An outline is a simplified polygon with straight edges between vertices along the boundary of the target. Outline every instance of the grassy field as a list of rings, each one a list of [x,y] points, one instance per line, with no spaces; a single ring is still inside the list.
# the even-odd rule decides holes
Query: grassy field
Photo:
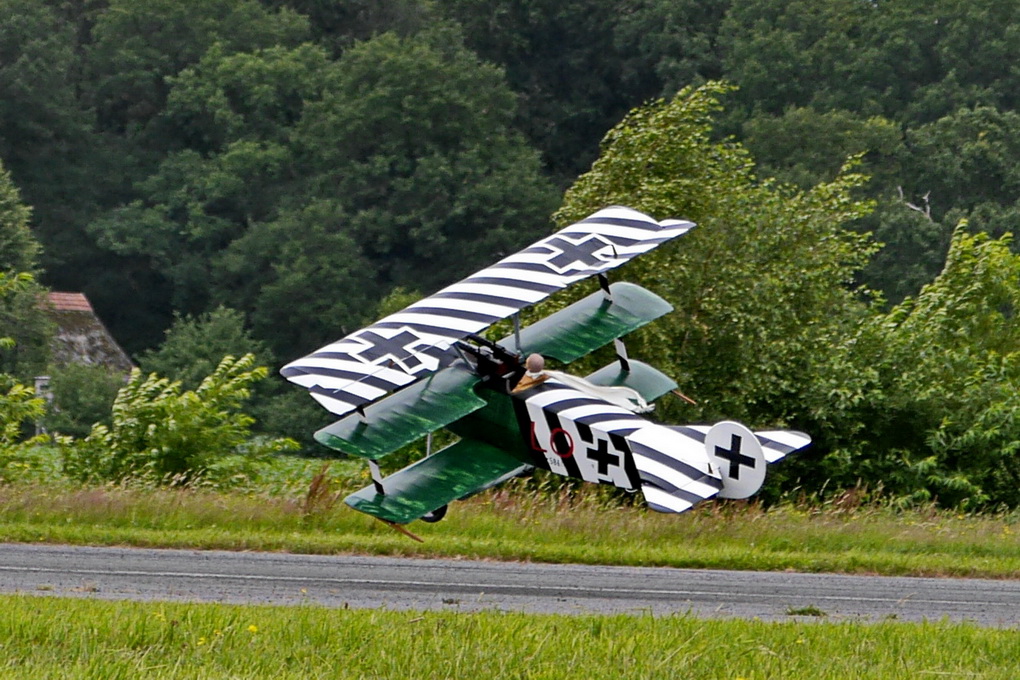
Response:
[[[783,623],[646,616],[546,616],[511,613],[395,612],[198,604],[113,602],[37,595],[0,597],[0,678],[574,678],[812,678],[1015,678],[1020,664],[1020,636],[1015,632],[946,623],[929,624],[829,622],[823,617],[797,616]],[[0,540],[8,541],[285,551],[332,554],[352,553],[688,567],[1020,578],[1020,519],[1015,515],[962,515],[930,508],[908,510],[856,503],[852,497],[821,504],[786,503],[767,509],[747,503],[709,503],[677,517],[611,503],[592,486],[579,493],[548,493],[524,482],[456,504],[444,522],[411,526],[427,541],[422,545],[348,508],[339,500],[354,486],[364,483],[360,466],[337,464],[316,484],[311,484],[322,463],[292,460],[258,482],[229,492],[197,489],[174,490],[136,486],[83,487],[69,483],[43,465],[29,465],[18,481],[0,487]]]
[[[756,505],[709,503],[683,515],[661,515],[636,507],[609,506],[596,496],[493,492],[454,505],[443,523],[410,525],[426,542],[416,543],[379,522],[348,509],[339,499],[345,490],[326,490],[309,498],[305,489],[286,493],[207,491],[112,487],[89,488],[25,483],[0,486],[0,541],[279,551],[328,554],[349,553],[733,569],[1020,578],[1020,523],[1015,515],[959,515],[930,508],[906,511],[885,507],[831,504],[820,507],[785,504],[765,510]]]
[[[1020,637],[1014,632],[943,623],[939,624],[788,622],[771,625],[757,621],[701,620],[683,616],[663,618],[624,616],[541,616],[494,612],[473,614],[330,610],[320,608],[116,602],[0,595],[0,676],[7,678],[303,678],[584,678],[588,680],[640,678],[703,678],[736,679],[807,678],[818,680],[856,678],[1017,678]]]

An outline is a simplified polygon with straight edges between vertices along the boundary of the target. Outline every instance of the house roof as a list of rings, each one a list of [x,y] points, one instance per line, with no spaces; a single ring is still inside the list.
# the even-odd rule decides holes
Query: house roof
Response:
[[[73,292],[50,292],[47,299],[56,311],[79,311],[94,312],[93,308],[84,294]]]
[[[99,319],[85,295],[78,292],[50,292],[47,297],[51,317],[57,327],[53,343],[53,360],[58,365],[77,364],[106,366],[111,369],[128,373],[134,364]]]

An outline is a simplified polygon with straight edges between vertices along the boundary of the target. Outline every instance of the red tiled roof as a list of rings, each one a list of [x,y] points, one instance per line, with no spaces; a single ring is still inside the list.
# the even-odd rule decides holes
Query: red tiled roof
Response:
[[[92,312],[93,310],[85,295],[81,293],[65,292],[49,292],[48,299],[56,311],[83,311]]]

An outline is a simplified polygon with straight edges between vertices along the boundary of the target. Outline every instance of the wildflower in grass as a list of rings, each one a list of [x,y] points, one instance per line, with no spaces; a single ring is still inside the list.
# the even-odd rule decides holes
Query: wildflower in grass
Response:
[[[206,637],[202,636],[200,636],[197,642],[198,646],[202,646],[206,644],[207,642],[208,641]]]
[[[258,632],[258,630],[259,630],[257,626],[253,624],[252,624],[248,626],[247,630],[251,633],[253,634]]]

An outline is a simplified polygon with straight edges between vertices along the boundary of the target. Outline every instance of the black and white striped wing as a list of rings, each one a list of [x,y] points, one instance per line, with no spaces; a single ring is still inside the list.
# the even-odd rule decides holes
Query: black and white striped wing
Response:
[[[605,272],[690,230],[694,223],[680,220],[657,221],[630,208],[612,207],[600,211],[439,292],[285,366],[280,373],[289,380],[307,388],[322,406],[341,416],[405,386],[453,361],[456,356],[451,344],[517,312],[584,278]]]

